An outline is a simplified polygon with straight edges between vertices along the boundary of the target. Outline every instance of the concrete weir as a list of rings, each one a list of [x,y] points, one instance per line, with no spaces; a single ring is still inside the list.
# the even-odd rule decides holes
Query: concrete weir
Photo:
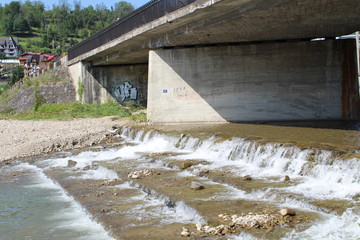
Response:
[[[253,121],[354,119],[359,117],[359,102],[355,50],[355,42],[351,40],[328,40],[324,41],[296,41],[220,46],[154,50],[150,52],[149,61],[148,116],[149,122],[230,122]]]

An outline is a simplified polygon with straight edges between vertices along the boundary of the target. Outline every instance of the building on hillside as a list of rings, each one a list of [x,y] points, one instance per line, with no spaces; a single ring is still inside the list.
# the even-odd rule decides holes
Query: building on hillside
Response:
[[[7,57],[19,57],[20,53],[20,46],[18,43],[18,39],[15,37],[0,37],[0,53],[6,54],[4,55]]]
[[[24,68],[25,76],[32,76],[36,75],[42,71],[50,68],[58,59],[57,55],[53,55],[40,53],[31,53],[27,52],[27,53],[22,54],[20,58],[19,59],[20,63]]]

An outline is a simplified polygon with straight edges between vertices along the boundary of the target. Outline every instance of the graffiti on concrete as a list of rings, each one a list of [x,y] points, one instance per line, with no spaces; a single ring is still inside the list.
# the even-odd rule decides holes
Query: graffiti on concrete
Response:
[[[138,91],[137,88],[133,87],[133,85],[129,82],[125,82],[113,88],[113,94],[115,98],[121,102],[123,102],[131,100],[137,100],[138,95]]]

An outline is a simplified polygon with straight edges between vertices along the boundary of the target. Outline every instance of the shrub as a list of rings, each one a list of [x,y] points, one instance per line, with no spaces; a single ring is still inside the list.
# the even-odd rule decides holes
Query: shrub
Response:
[[[82,102],[83,98],[83,85],[79,77],[78,82],[78,87],[77,94],[78,92],[79,101]]]
[[[44,104],[46,103],[46,99],[44,97],[40,92],[38,89],[39,83],[40,82],[35,82],[34,91],[34,110],[35,112],[38,111],[39,107]]]

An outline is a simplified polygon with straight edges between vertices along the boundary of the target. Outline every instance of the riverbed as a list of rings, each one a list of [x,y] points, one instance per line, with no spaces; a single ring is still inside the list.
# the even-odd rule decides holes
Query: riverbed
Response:
[[[52,153],[9,163],[1,168],[1,192],[7,193],[1,199],[0,231],[3,239],[90,239],[92,235],[97,239],[185,239],[181,235],[185,227],[192,239],[357,239],[359,235],[360,192],[359,131],[353,131],[238,124],[220,124],[222,125],[123,126],[113,129],[111,141],[86,148]],[[295,216],[280,216],[279,209],[290,208],[296,212]],[[235,224],[231,219],[250,219],[249,223]],[[204,186],[198,190],[191,189],[193,181]],[[264,223],[259,220],[261,215],[273,220]],[[228,229],[215,232],[220,225]]]

